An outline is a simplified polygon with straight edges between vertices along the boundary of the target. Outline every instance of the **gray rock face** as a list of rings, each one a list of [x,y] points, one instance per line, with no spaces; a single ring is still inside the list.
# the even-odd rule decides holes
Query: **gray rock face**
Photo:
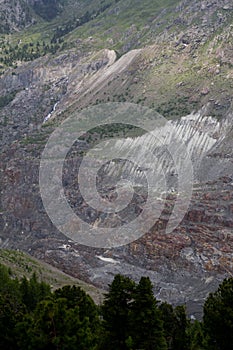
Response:
[[[26,26],[31,25],[36,22],[35,21],[35,17],[34,19],[33,17],[27,2],[21,0],[17,0],[13,2],[10,2],[5,0],[1,0],[0,3],[1,22],[0,27],[0,32],[3,33],[7,33],[13,31],[17,31],[24,28]]]
[[[6,0],[0,0],[0,10],[1,16],[0,33],[7,33],[21,30],[36,23],[39,19],[43,19],[49,21],[55,18],[59,14],[62,9],[62,2],[58,0],[15,0],[10,2]]]

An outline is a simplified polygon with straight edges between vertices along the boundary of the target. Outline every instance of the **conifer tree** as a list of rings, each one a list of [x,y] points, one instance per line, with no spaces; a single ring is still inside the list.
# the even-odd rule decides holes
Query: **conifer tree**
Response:
[[[233,277],[224,280],[220,285],[218,289],[215,293],[210,293],[204,305],[204,315],[203,319],[204,323],[204,329],[206,333],[207,337],[208,345],[208,349],[214,349],[228,350],[233,349]]]
[[[160,314],[163,323],[164,333],[168,349],[169,350],[173,349],[173,343],[175,335],[176,327],[176,319],[172,305],[171,305],[166,302],[164,302],[159,305]]]
[[[165,302],[164,302],[159,305],[159,309],[161,313],[161,316],[165,333],[166,343],[167,341],[168,350],[190,350],[190,321],[187,319],[185,306],[181,305],[173,308],[173,306]]]
[[[22,322],[18,323],[17,327],[18,339],[18,343],[20,350],[26,350],[30,349],[37,350],[55,350],[59,349],[66,350],[94,350],[96,347],[95,339],[90,327],[90,323],[88,318],[80,319],[78,306],[68,309],[66,303],[66,299],[61,298],[56,300],[50,299],[41,301],[37,306],[33,314],[27,314]]]
[[[84,291],[78,286],[64,286],[54,292],[54,296],[55,300],[62,298],[66,300],[66,306],[68,310],[73,310],[78,307],[78,311],[80,322],[84,322],[88,321],[88,326],[92,334],[92,339],[97,341],[100,336],[100,321],[98,309],[91,297]],[[72,313],[74,311],[68,311]]]
[[[104,321],[105,339],[103,349],[106,350],[124,350],[128,348],[127,342],[129,335],[129,312],[133,299],[133,295],[135,288],[135,284],[130,278],[117,274],[112,283],[109,287],[109,291],[106,295],[102,308],[102,313]]]
[[[51,291],[49,285],[43,282],[39,282],[35,273],[34,272],[32,276],[28,281],[25,275],[22,279],[20,285],[20,289],[22,296],[22,300],[28,311],[33,311],[37,305],[37,303],[49,296],[51,295]]]
[[[175,319],[175,327],[173,343],[173,347],[174,349],[185,350],[190,350],[190,341],[189,337],[188,330],[190,323],[190,322],[187,318],[186,313],[186,309],[184,305],[180,305],[176,307],[175,307],[174,311]]]
[[[131,307],[130,314],[130,334],[132,338],[133,342],[133,349],[158,350],[167,349],[164,333],[156,298],[154,296],[152,283],[148,277],[142,277],[134,292],[134,300]]]

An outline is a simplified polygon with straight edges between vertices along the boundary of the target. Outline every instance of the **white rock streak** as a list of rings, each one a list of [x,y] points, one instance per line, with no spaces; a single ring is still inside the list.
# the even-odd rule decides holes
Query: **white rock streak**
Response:
[[[50,119],[52,115],[55,111],[58,104],[58,102],[56,102],[53,107],[52,111],[46,116],[43,122],[44,123]]]
[[[119,264],[119,261],[117,261],[111,258],[107,258],[102,256],[96,256],[97,258],[105,262],[115,264]]]
[[[149,170],[153,165],[148,163],[148,157],[145,158],[145,149],[148,149],[151,153],[155,154],[158,160],[158,173],[170,174],[177,175],[174,166],[170,160],[168,154],[162,149],[163,145],[166,148],[172,145],[177,146],[177,151],[173,149],[177,154],[177,161],[176,165],[178,168],[183,166],[186,160],[184,155],[179,149],[179,142],[185,144],[187,150],[192,160],[194,168],[198,168],[199,163],[206,154],[221,138],[221,133],[225,130],[221,130],[221,126],[219,122],[211,117],[202,116],[201,112],[196,114],[192,114],[182,118],[177,121],[169,121],[163,126],[157,129],[151,134],[146,134],[142,136],[134,138],[129,137],[125,139],[118,139],[115,144],[116,149],[135,152],[134,159],[138,159],[138,164],[142,163],[142,159],[145,159],[145,169]],[[105,166],[105,171],[110,176],[116,175],[116,172],[122,172],[122,168],[132,176],[136,176],[135,172],[137,172],[137,177],[140,177],[139,169],[129,163],[117,165],[112,161]],[[140,175],[143,176],[143,168]]]

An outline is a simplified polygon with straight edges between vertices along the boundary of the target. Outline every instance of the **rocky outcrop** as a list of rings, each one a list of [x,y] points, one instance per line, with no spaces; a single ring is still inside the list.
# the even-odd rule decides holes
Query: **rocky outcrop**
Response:
[[[57,0],[15,0],[10,2],[5,0],[1,0],[0,3],[1,23],[0,26],[0,33],[8,33],[16,31],[19,31],[36,23],[42,19],[49,21],[55,18],[61,11],[63,7],[61,1]]]
[[[0,3],[1,20],[0,27],[0,32],[3,33],[8,33],[12,31],[17,31],[24,28],[26,26],[31,25],[35,22],[35,18],[33,18],[32,14],[28,5],[27,2],[20,0],[16,0],[12,2],[7,1],[5,0],[1,0]]]

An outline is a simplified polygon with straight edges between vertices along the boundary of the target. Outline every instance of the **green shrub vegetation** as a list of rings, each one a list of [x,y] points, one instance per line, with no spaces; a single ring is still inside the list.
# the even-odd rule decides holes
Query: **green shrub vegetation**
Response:
[[[51,350],[55,349],[74,350],[134,350],[138,349],[151,350],[203,350],[232,349],[233,339],[233,278],[225,279],[215,293],[210,294],[205,303],[203,321],[192,321],[187,318],[184,305],[175,307],[165,302],[161,303],[154,296],[151,282],[148,277],[142,277],[138,284],[129,278],[121,275],[116,275],[102,304],[97,306],[91,298],[78,286],[65,286],[52,292],[50,286],[42,281],[38,280],[34,272],[30,278],[23,277],[19,280],[10,269],[0,264],[0,348],[11,350],[37,349]]]
[[[45,41],[30,42],[23,44],[20,42],[16,44],[12,44],[3,41],[1,44],[1,49],[2,49],[0,58],[0,62],[6,66],[12,66],[16,67],[18,62],[23,62],[31,61],[47,54],[48,53],[54,54],[61,49],[65,49],[65,43],[63,43],[61,39],[56,43],[45,43]]]

